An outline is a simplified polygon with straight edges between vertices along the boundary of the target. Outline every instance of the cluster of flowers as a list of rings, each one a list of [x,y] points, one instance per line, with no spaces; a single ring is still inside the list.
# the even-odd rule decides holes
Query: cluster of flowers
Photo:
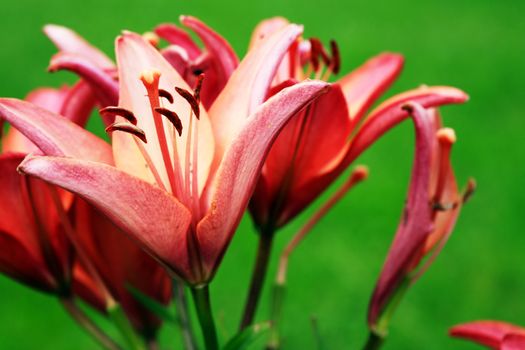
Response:
[[[116,63],[69,29],[53,25],[45,26],[45,33],[60,50],[50,62],[49,71],[70,70],[79,76],[78,83],[58,89],[37,88],[24,100],[0,98],[0,121],[11,125],[1,140],[0,171],[0,271],[31,287],[57,296],[71,315],[107,349],[120,349],[124,346],[107,335],[78,306],[79,299],[113,319],[132,349],[157,348],[157,334],[172,298],[177,308],[177,319],[187,350],[198,345],[193,334],[184,289],[191,289],[207,350],[219,347],[212,317],[208,288],[247,207],[260,235],[259,249],[239,334],[233,337],[225,348],[241,348],[263,325],[252,325],[275,233],[305,209],[353,163],[355,159],[387,131],[409,117],[415,129],[415,154],[406,207],[370,303],[368,320],[371,333],[366,349],[378,348],[386,334],[390,317],[405,290],[423,273],[443,247],[453,229],[461,207],[475,187],[470,181],[463,192],[458,189],[450,161],[451,149],[456,139],[453,129],[443,127],[437,106],[466,102],[468,95],[452,87],[421,87],[392,97],[369,112],[370,108],[401,72],[404,59],[398,54],[382,53],[333,83],[328,83],[340,70],[340,54],[335,41],[327,47],[317,38],[302,38],[303,27],[278,17],[261,22],[255,29],[246,56],[240,61],[228,42],[198,19],[184,16],[180,21],[202,41],[200,46],[183,28],[166,23],[143,35],[125,31],[116,40]],[[269,348],[278,348],[280,307],[289,254],[317,222],[350,188],[367,177],[368,170],[360,165],[296,235],[281,256],[275,287]],[[484,324],[456,327],[452,334],[469,337],[498,348],[516,349],[525,344],[523,331],[507,328],[512,337],[504,337],[497,326]],[[103,119],[111,144],[83,128],[95,107]],[[501,339],[480,335],[484,327]]]

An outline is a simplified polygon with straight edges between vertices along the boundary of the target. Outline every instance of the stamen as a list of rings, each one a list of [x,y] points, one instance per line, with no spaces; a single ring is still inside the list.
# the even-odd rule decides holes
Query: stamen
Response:
[[[152,32],[146,32],[141,36],[153,46],[157,48],[159,44],[160,40],[159,36],[156,34]]]
[[[158,92],[159,92],[159,96],[164,98],[169,101],[170,104],[173,104],[174,100],[172,95],[167,91],[163,89],[159,89]]]
[[[203,82],[205,75],[204,73],[200,73],[197,79],[196,87],[195,87],[194,91],[194,95],[195,99],[199,104],[200,100],[200,94]]]
[[[171,188],[171,192],[174,193],[178,190],[178,183],[175,178],[176,176],[170,156],[163,123],[162,116],[159,112],[155,111],[156,107],[160,107],[159,94],[159,82],[161,74],[158,70],[144,70],[141,75],[140,78],[146,88],[156,131],[159,145],[165,169],[168,177],[168,181]]]
[[[334,74],[338,74],[340,70],[340,62],[341,64],[340,57],[340,52],[336,41],[331,39],[330,43],[331,53],[331,69],[333,73]]]
[[[128,133],[133,135],[137,137],[142,141],[147,144],[147,141],[145,133],[142,129],[139,128],[135,125],[128,123],[121,122],[117,122],[115,123],[110,125],[104,130],[108,133],[110,133],[116,131],[120,131]]]
[[[320,63],[318,57],[318,53],[316,44],[314,39],[309,39],[309,40],[311,44],[310,58],[310,62],[313,68],[314,72],[317,72],[319,68]]]
[[[465,203],[471,198],[475,191],[477,186],[476,180],[472,178],[471,177],[468,181],[466,189],[463,191],[462,200],[463,204]]]
[[[192,93],[185,89],[177,87],[175,87],[176,92],[183,98],[186,100],[191,107],[192,111],[198,120],[200,116],[200,111],[199,104],[195,97],[194,97]]]
[[[112,117],[121,116],[134,125],[137,125],[137,120],[133,113],[130,111],[124,108],[113,106],[109,106],[99,110],[99,112],[102,116],[106,117]]]
[[[310,41],[311,42],[312,54],[315,54],[316,56],[320,56],[323,61],[323,62],[327,67],[331,62],[330,58],[321,42],[318,38],[311,38]]]
[[[156,107],[155,110],[157,112],[164,116],[172,123],[176,130],[180,137],[182,135],[183,127],[181,120],[177,114],[177,113],[168,109],[159,107]]]
[[[450,128],[442,128],[437,131],[436,136],[438,140],[440,152],[439,153],[438,176],[436,187],[433,200],[434,203],[440,203],[447,182],[449,178],[450,164],[450,156],[452,145],[456,140],[456,136],[454,130]]]

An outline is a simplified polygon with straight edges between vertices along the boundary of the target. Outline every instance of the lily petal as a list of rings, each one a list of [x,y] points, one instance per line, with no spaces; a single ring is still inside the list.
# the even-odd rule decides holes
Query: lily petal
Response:
[[[118,83],[113,79],[111,75],[81,55],[65,52],[60,52],[52,57],[48,70],[52,72],[60,70],[68,70],[77,74],[88,82],[97,96],[100,102],[104,106],[113,105],[117,104],[119,91],[118,88]]]
[[[407,201],[402,219],[399,225],[379,279],[371,300],[369,314],[369,324],[373,326],[386,305],[390,300],[393,292],[401,282],[406,272],[405,270],[419,251],[418,247],[422,247],[432,230],[431,207],[429,201],[429,190],[431,178],[431,163],[433,139],[433,125],[429,115],[420,104],[410,104],[412,118],[414,122],[416,137],[416,148]]]
[[[0,101],[0,118],[4,119],[34,143],[45,155],[62,156],[68,156],[111,164],[113,160],[110,146],[103,140],[90,133],[67,119],[27,102],[15,99],[3,98]]]
[[[525,334],[509,334],[504,338],[500,348],[502,350],[521,350],[525,349]]]
[[[104,69],[114,69],[114,64],[105,54],[90,44],[76,33],[70,29],[65,27],[51,24],[44,26],[44,32],[57,47],[60,50],[64,52],[73,53],[82,56]]]
[[[257,25],[252,34],[250,41],[249,48],[252,49],[260,43],[266,38],[284,27],[290,23],[286,18],[282,17],[274,17],[262,21]]]
[[[24,162],[19,166],[19,171],[40,178],[45,181],[57,185],[77,194],[99,209],[103,213],[155,258],[162,262],[181,277],[190,276],[186,243],[186,234],[191,218],[190,212],[174,197],[157,187],[108,165],[87,161],[69,158],[28,156]]]
[[[131,32],[125,32],[117,41],[117,59],[119,68],[120,94],[119,106],[132,111],[138,119],[138,125],[145,133],[149,142],[143,146],[148,152],[165,185],[169,184],[168,177],[158,138],[154,119],[146,93],[146,89],[139,78],[144,71],[155,69],[161,72],[160,83],[159,87],[167,91],[172,91],[176,87],[191,91],[191,89],[184,80],[159,52],[139,35]],[[115,158],[118,167],[145,180],[150,179],[145,160],[131,137],[123,133],[113,133],[113,143]],[[210,122],[205,110],[201,108],[200,119],[198,123],[199,140],[198,147],[199,156],[198,161],[198,181],[200,189],[204,187],[214,152],[213,134]],[[179,94],[173,93],[174,103],[167,103],[163,106],[177,113],[181,120],[183,127],[182,137],[175,137],[173,133],[165,132],[168,142],[170,154],[173,160],[172,147],[173,142],[177,142],[178,159],[182,162],[185,158],[186,142],[189,131],[190,106]],[[162,122],[165,131],[171,130],[172,126],[169,121],[163,118]],[[184,169],[184,164],[180,164],[181,169]]]
[[[350,113],[350,117],[355,125],[362,117],[366,111],[374,102],[393,82],[402,70],[404,59],[402,55],[390,53],[384,53],[370,59],[360,67],[338,81],[338,83],[341,87],[345,96]]]
[[[525,329],[509,323],[498,321],[484,320],[482,321],[476,321],[458,325],[455,326],[450,329],[449,334],[453,337],[467,339],[497,350],[507,334],[525,334]]]
[[[201,50],[195,43],[189,34],[180,28],[173,24],[167,23],[158,25],[154,30],[157,35],[167,41],[171,44],[181,48],[185,51],[189,58],[193,60],[197,58],[201,54]]]
[[[60,89],[46,88],[40,88],[33,91],[28,94],[25,100],[48,110],[55,113],[59,113],[70,89],[66,86],[61,87]],[[2,148],[3,152],[19,152],[30,153],[39,149],[21,133],[14,128],[10,128],[6,135],[2,140]]]
[[[217,63],[217,67],[222,76],[223,81],[226,82],[236,68],[239,62],[236,54],[228,42],[221,36],[210,28],[197,18],[190,16],[181,16],[180,21],[186,26],[194,31],[202,41],[207,50]]]
[[[252,113],[255,108],[265,100],[270,84],[277,69],[289,47],[302,32],[302,26],[290,24],[269,37],[262,43],[249,52],[229,79],[227,84],[210,109],[209,114],[213,124],[216,144],[216,162],[220,161],[226,148],[236,136],[244,122],[245,118]]]
[[[278,133],[289,119],[296,113],[321,94],[327,92],[329,85],[323,82],[312,81],[298,84],[282,91],[265,102],[245,121],[241,130],[227,149],[218,169],[214,182],[210,191],[211,199],[207,214],[199,223],[197,227],[198,240],[201,252],[207,252],[203,259],[206,273],[211,274],[219,263],[226,248],[243,214],[253,190],[266,155]]]

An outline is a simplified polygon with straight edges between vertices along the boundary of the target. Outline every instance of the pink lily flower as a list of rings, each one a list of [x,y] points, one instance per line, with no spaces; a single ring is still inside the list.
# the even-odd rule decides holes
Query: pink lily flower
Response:
[[[426,111],[420,104],[410,103],[403,107],[407,112],[411,113],[414,121],[416,138],[416,149],[407,202],[398,228],[370,302],[368,320],[370,328],[381,336],[385,336],[388,320],[397,303],[394,299],[403,292],[422,275],[443,248],[453,229],[462,205],[475,189],[472,180],[463,195],[458,190],[450,160],[451,148],[456,139],[454,131],[449,128],[442,128],[440,118],[436,110]],[[427,259],[422,265],[423,258]]]
[[[299,112],[279,135],[268,155],[250,205],[250,210],[256,224],[263,230],[274,230],[285,225],[313,201],[364,151],[388,130],[407,118],[408,113],[400,108],[405,102],[412,101],[419,103],[426,108],[449,104],[466,102],[468,96],[460,90],[450,87],[425,87],[405,92],[388,99],[367,115],[367,111],[396,78],[403,67],[403,56],[391,53],[383,53],[370,59],[357,69],[337,80],[328,94],[322,96],[306,109]],[[303,40],[299,38],[289,49],[273,79],[273,89],[269,92],[270,96],[284,87],[293,85],[311,75],[326,80],[340,71],[339,51],[335,42],[331,42],[331,55],[326,51],[318,39]],[[256,47],[261,40],[289,23],[285,18],[274,18],[261,22],[252,36],[252,47]]]
[[[508,323],[499,321],[489,321],[476,321],[458,325],[455,326],[450,329],[449,334],[453,337],[466,339],[495,350],[521,350],[525,349],[525,328]]]
[[[321,82],[305,82],[284,90],[262,104],[279,61],[303,29],[299,26],[289,25],[268,38],[250,52],[233,73],[228,82],[207,112],[199,103],[199,89],[193,93],[184,80],[154,47],[139,35],[127,32],[117,39],[117,57],[120,87],[119,106],[103,109],[103,114],[116,116],[116,122],[110,126],[115,165],[86,158],[93,151],[107,156],[107,145],[87,149],[81,140],[89,132],[74,129],[64,120],[52,130],[45,123],[31,124],[26,133],[47,156],[30,156],[20,165],[19,170],[76,193],[97,207],[174,275],[193,285],[205,284],[211,280],[246,207],[265,157],[274,138],[290,117],[327,90],[328,84]],[[37,113],[41,119],[54,118],[40,113],[21,101],[2,99],[0,103],[0,116],[7,107],[11,112],[10,119],[27,121]],[[74,150],[87,154],[72,154]]]

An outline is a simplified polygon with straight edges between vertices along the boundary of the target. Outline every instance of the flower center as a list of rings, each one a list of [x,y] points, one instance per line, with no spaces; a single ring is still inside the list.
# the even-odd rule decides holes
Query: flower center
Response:
[[[149,167],[158,186],[173,194],[193,212],[195,220],[200,216],[200,208],[198,174],[198,130],[200,114],[200,93],[204,76],[203,74],[199,75],[194,92],[178,87],[173,89],[188,105],[188,125],[184,128],[180,117],[176,112],[164,106],[164,103],[172,104],[176,101],[169,91],[159,88],[160,72],[155,70],[147,70],[142,72],[140,79],[146,89],[148,101],[155,128],[155,132],[159,147],[159,151],[162,157],[162,164],[154,164],[151,155],[152,150],[144,147],[149,137],[137,124],[137,119],[131,111],[120,107],[107,107],[99,111],[104,116],[121,116],[124,120],[117,121],[106,128],[107,133],[118,131],[127,133],[131,135]],[[177,139],[184,139],[185,151],[183,156],[179,157],[178,147],[182,145]],[[163,181],[159,171],[164,171],[167,176],[167,181]]]

